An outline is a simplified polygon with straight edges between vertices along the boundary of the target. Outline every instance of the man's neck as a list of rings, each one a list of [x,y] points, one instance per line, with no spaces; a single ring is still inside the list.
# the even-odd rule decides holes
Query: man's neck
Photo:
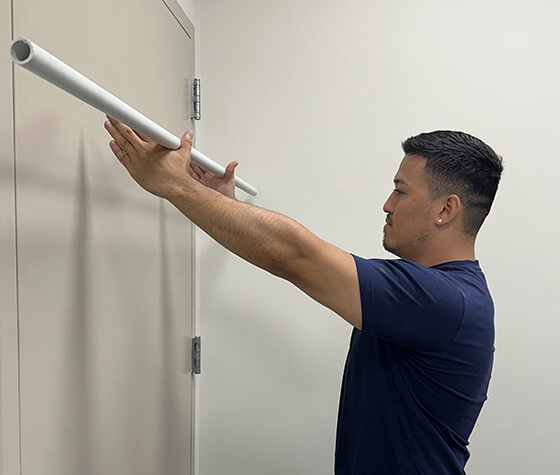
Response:
[[[425,253],[414,261],[427,267],[431,267],[440,264],[453,261],[469,260],[473,261],[476,259],[475,254],[475,242],[474,240],[454,246],[442,246],[436,249],[434,249]]]

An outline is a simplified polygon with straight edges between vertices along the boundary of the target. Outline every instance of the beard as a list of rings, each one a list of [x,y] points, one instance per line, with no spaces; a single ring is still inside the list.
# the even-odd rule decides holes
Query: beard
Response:
[[[384,230],[383,232],[383,239],[382,244],[384,249],[389,252],[394,254],[400,257],[399,254],[399,247],[395,245],[391,245],[387,240],[386,232]]]

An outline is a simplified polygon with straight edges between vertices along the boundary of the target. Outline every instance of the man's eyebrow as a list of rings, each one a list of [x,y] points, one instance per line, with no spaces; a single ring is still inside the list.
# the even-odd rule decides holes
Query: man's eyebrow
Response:
[[[394,179],[393,181],[395,185],[397,185],[401,184],[407,186],[407,183],[404,181],[400,179]]]

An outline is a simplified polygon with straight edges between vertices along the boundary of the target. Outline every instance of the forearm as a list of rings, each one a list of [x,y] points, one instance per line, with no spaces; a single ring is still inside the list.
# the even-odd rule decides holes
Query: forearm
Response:
[[[311,240],[317,238],[305,228],[293,220],[283,215],[229,198],[189,178],[186,183],[167,198],[173,205],[194,223],[219,243],[242,258],[257,266],[285,279],[292,280],[298,259],[303,258]]]

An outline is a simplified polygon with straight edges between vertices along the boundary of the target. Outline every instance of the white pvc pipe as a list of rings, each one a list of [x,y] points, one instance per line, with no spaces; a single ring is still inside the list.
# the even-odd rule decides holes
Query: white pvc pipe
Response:
[[[113,117],[165,147],[174,150],[180,148],[180,139],[107,91],[37,45],[28,39],[18,38],[13,41],[10,48],[12,60],[17,64],[97,109]],[[219,176],[223,176],[226,169],[194,148],[191,148],[191,154],[192,162]],[[252,195],[257,195],[257,189],[240,178],[235,177],[236,186]]]

